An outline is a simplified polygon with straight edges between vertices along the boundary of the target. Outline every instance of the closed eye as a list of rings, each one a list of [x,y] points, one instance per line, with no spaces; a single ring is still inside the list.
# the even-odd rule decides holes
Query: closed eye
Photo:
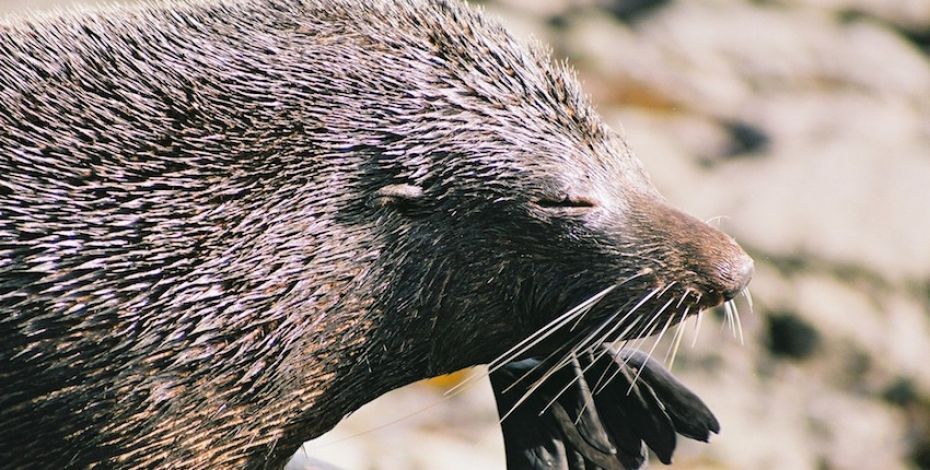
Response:
[[[596,202],[590,198],[575,196],[567,196],[557,199],[540,199],[533,202],[541,208],[554,209],[560,209],[564,208],[569,209],[588,209],[596,207]]]

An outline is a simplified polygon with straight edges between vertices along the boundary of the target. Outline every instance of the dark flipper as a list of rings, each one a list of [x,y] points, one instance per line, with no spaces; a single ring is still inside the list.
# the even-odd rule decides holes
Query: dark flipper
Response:
[[[588,354],[577,358],[556,372],[515,410],[511,410],[529,387],[548,370],[539,359],[532,358],[508,364],[490,375],[500,416],[512,412],[502,423],[508,469],[641,469],[646,461],[644,444],[653,450],[662,462],[669,463],[675,448],[676,433],[706,442],[709,434],[719,432],[719,424],[705,404],[659,364],[637,351],[617,353],[613,351],[593,364],[594,356]],[[641,368],[641,373],[633,387],[633,379]],[[547,408],[548,404],[564,389],[563,393]],[[590,389],[597,384],[599,388],[596,394]],[[518,379],[518,384],[507,390]]]
[[[554,374],[522,404],[510,412],[526,391],[525,385],[531,384],[547,371],[541,367],[534,369],[541,361],[532,358],[508,364],[490,375],[500,417],[511,413],[502,423],[508,470],[548,469],[579,469],[599,468],[621,470],[625,468],[617,459],[615,449],[603,426],[591,393],[584,381],[569,387],[541,416],[540,413],[563,388],[581,374],[581,365],[575,361]],[[508,387],[527,373],[530,374],[516,386],[505,392]]]
[[[700,441],[707,442],[711,433],[719,433],[720,429],[719,423],[711,411],[698,396],[689,390],[666,369],[640,351],[630,351],[622,353],[619,358],[615,352],[611,351],[616,361],[621,362],[626,359],[628,367],[642,369],[640,380],[652,389],[670,417],[678,434]]]

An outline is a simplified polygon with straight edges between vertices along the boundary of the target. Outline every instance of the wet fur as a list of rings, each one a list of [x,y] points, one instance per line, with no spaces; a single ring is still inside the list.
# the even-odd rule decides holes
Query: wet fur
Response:
[[[255,0],[247,1],[168,3],[0,23],[0,408],[0,461],[13,467],[156,466],[166,468],[280,467],[303,441],[327,431],[345,415],[384,392],[419,379],[485,362],[575,303],[644,267],[662,274],[625,286],[604,302],[601,318],[643,291],[675,279],[682,286],[706,285],[701,243],[732,244],[725,236],[693,230],[694,247],[669,234],[695,222],[665,206],[622,141],[598,120],[570,74],[537,49],[521,46],[495,23],[454,1],[370,2],[359,0]],[[568,195],[596,200],[592,210],[538,204]]]

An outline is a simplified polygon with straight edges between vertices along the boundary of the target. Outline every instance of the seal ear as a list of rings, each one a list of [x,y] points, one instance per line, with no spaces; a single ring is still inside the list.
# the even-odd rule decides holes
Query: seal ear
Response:
[[[404,184],[394,184],[385,186],[376,191],[369,202],[370,207],[379,208],[393,206],[404,208],[412,208],[418,206],[423,199],[424,193],[422,187],[414,185]]]

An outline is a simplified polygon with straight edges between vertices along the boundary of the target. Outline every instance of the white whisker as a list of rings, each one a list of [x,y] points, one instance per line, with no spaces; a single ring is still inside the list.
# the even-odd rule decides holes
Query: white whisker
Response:
[[[603,381],[607,375],[607,374],[610,369],[609,367],[605,367],[602,373],[598,379],[593,386],[592,390],[596,391]],[[593,362],[595,362],[601,358],[606,354],[610,352],[610,347],[604,346],[601,351],[598,352],[598,355]]]
[[[720,215],[718,216],[712,217],[706,220],[705,221],[706,224],[711,225],[711,224],[716,222],[718,229],[720,225],[719,222],[724,219],[728,219],[729,217],[724,215]]]
[[[552,334],[562,326],[576,316],[582,314],[599,301],[617,286],[613,285],[601,291],[544,326],[504,353],[497,359],[489,363],[489,367],[494,366],[498,366],[509,362],[527,350],[531,348]]]
[[[591,332],[585,339],[573,348],[573,353],[586,348],[590,350],[610,337],[617,329],[621,328],[627,319],[660,290],[657,288],[649,292],[640,300],[617,321],[613,322],[624,310],[619,310],[613,315],[601,323],[599,327]],[[601,336],[599,340],[591,342],[596,336],[601,331],[610,324],[614,324],[608,331]],[[620,338],[624,337],[621,334]]]
[[[665,361],[669,369],[671,369],[680,346],[681,341],[684,335],[684,331],[686,330],[686,321],[690,306],[682,312],[673,341],[668,353],[666,355]]]
[[[542,416],[572,385],[579,382],[579,381],[584,375],[597,361],[595,360],[582,369],[580,374],[577,374],[572,380],[556,393],[556,394],[543,408],[538,414],[538,416]],[[572,357],[572,362],[574,362],[578,365],[576,357]]]
[[[617,364],[618,368],[600,387],[599,389],[596,388],[594,393],[596,394],[605,389],[608,384],[614,379],[619,372],[628,366],[629,357],[623,358],[622,363]],[[649,337],[654,333],[656,328],[660,325],[657,323],[647,332],[644,330],[654,323],[657,318],[661,315],[661,310],[659,312],[653,315],[649,323],[644,328],[640,330],[640,340],[639,344],[642,344],[642,340]],[[627,348],[628,343],[624,343],[623,348],[616,352],[618,355],[625,351]],[[632,349],[637,349],[640,347],[638,346]]]
[[[488,364],[488,371],[484,374],[480,374],[472,376],[446,391],[445,395],[452,393],[480,378],[486,377],[553,334],[576,316],[580,315],[593,306],[620,284],[616,284],[604,289],[550,322],[509,349],[493,361]]]
[[[628,340],[622,340],[623,345],[619,347],[615,345],[621,341],[616,342],[612,345],[615,349],[616,355],[619,355],[630,348],[628,348],[630,341]],[[623,337],[630,332],[633,328],[643,317],[638,318],[621,333],[620,337]],[[608,370],[606,367],[604,372],[597,382],[592,388],[596,393],[604,379]],[[598,354],[596,360],[608,353],[611,350],[605,346]],[[615,373],[608,379],[608,383],[614,377]]]
[[[563,366],[557,363],[557,365],[547,370],[543,376],[533,382],[528,389],[501,418],[499,422],[503,422],[539,388],[555,371],[556,371]]]
[[[739,312],[735,301],[731,300],[729,303],[731,304],[731,308],[735,322],[736,328],[738,335],[739,341],[741,345],[744,345],[744,341],[743,332],[741,324]]]
[[[646,335],[641,334],[646,331],[658,317],[659,314],[675,299],[672,299],[656,312],[650,315],[651,320],[640,329],[634,336],[639,337],[643,339],[652,334]],[[673,282],[661,289],[661,291],[654,297],[657,299],[663,295],[672,287],[677,283]],[[605,337],[605,338],[611,334],[623,324],[620,321]],[[623,339],[626,334],[619,336],[619,339]],[[645,302],[641,301],[637,306],[637,308]],[[653,294],[657,291],[655,289],[649,294]],[[627,343],[623,345],[626,347]]]
[[[562,367],[568,364],[575,356],[579,351],[586,348],[586,343],[607,325],[611,323],[613,319],[623,311],[620,310],[610,318],[604,321],[599,328],[590,334],[583,340],[575,346],[565,355],[561,361],[551,368],[531,385],[530,389],[520,398],[514,406],[514,409],[521,404],[551,376]],[[631,309],[626,313],[616,326],[606,333],[601,340],[594,342],[595,345],[603,342],[603,338],[610,335],[615,329],[622,325],[624,321],[660,289],[656,288],[651,291],[647,294]],[[627,331],[640,321],[638,317],[625,331]],[[505,416],[505,418],[514,410],[511,409]],[[592,363],[597,361],[598,357]]]
[[[671,299],[656,311],[651,317],[651,319],[648,324],[644,327],[643,331],[659,319],[665,310],[675,299]],[[638,349],[642,346],[649,336],[651,336],[658,325],[657,323],[656,326],[647,334],[641,335],[634,349]],[[626,362],[623,363],[626,365]]]
[[[546,364],[557,354],[561,352],[561,349],[556,349],[550,353],[541,361],[534,366],[529,370],[523,374],[516,380],[504,389],[502,393],[507,393],[517,385],[523,381],[528,377],[534,372]]]
[[[728,301],[723,304],[723,308],[725,313],[725,324],[730,330],[733,337],[736,339],[737,335],[733,310],[733,306],[731,301]]]
[[[698,339],[702,322],[703,312],[699,311],[696,316],[695,327],[695,331],[691,346],[691,349],[695,347]]]
[[[615,285],[615,287],[619,286],[636,279],[651,272],[651,270],[645,269],[634,275],[627,278]],[[572,326],[568,331],[574,331],[578,326],[581,322],[584,316],[585,315],[580,315]]]
[[[675,315],[673,314],[668,316],[668,318],[659,334],[655,340],[647,355],[646,362],[650,359],[656,348],[671,324],[675,317]],[[633,381],[630,386],[628,393],[630,392],[641,374],[643,367],[639,367]],[[671,299],[659,312],[656,316],[657,317],[661,316],[664,311],[671,302]]]
[[[742,294],[746,299],[750,310],[750,314],[754,314],[754,309],[753,300],[752,296],[748,287],[747,287],[743,289]]]

